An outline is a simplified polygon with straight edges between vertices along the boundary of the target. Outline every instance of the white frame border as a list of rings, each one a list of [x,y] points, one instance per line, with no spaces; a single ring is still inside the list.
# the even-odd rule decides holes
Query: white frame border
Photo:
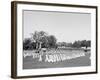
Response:
[[[95,72],[96,70],[96,65],[95,67],[96,63],[96,38],[95,40],[96,36],[96,26],[95,28],[96,24],[96,9],[92,8],[72,7],[67,7],[67,6],[65,7],[55,6],[39,5],[35,5],[31,4],[33,5],[28,4],[30,5],[26,4],[17,4],[17,76],[31,76],[35,75],[33,76],[37,75],[35,76],[40,75],[45,75],[56,74],[60,74],[67,73],[65,74],[75,73],[90,72]],[[91,53],[92,51],[91,56],[91,66],[85,67],[79,67],[67,68],[69,67],[65,68],[59,68],[43,69],[35,69],[23,70],[23,65],[22,67],[23,61],[22,62],[23,54],[20,53],[24,52],[21,50],[23,50],[22,43],[22,12],[23,8],[25,10],[39,10],[54,11],[69,12],[78,12],[87,13],[91,13],[91,36],[92,34],[91,39]]]

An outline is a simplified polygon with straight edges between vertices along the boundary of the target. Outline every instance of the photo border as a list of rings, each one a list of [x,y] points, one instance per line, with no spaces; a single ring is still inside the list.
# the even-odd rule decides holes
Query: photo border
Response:
[[[88,74],[93,74],[98,72],[98,66],[97,68],[98,64],[97,66],[98,60],[97,56],[98,56],[97,52],[98,50],[97,46],[98,42],[98,31],[97,33],[98,29],[98,17],[97,16],[98,16],[97,12],[98,14],[98,10],[97,6],[92,6],[84,5],[80,5],[66,4],[51,3],[34,2],[30,2],[20,1],[12,1],[11,4],[11,77],[16,79],[19,78],[27,78],[38,77],[42,77],[57,76],[72,75]],[[48,7],[48,5],[52,6],[67,7],[75,7],[79,8],[77,7],[82,8],[88,8],[93,9],[91,8],[96,9],[96,65],[95,68],[96,66],[96,71],[92,72],[86,72],[74,73],[70,73],[56,74],[42,75],[37,75],[33,76],[35,75],[31,76],[17,76],[17,4],[26,4],[31,5],[29,4],[33,5],[31,4],[38,5],[47,5]]]

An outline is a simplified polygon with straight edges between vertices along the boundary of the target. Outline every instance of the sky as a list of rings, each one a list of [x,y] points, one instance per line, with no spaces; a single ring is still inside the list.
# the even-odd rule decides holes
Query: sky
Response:
[[[57,39],[58,42],[74,42],[76,40],[91,40],[91,15],[88,13],[77,13],[73,12],[75,13],[67,12],[58,12],[42,11],[34,11],[24,10],[23,13],[23,36],[24,38],[28,38],[32,36],[30,34],[35,32],[33,31],[44,31],[48,33],[50,35],[54,35]]]

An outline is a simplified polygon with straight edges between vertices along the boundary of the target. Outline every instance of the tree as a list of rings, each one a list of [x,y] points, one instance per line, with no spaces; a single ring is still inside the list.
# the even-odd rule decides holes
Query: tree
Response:
[[[41,49],[42,45],[44,41],[47,41],[46,37],[47,35],[47,33],[43,31],[37,32],[36,30],[33,35],[32,33],[33,38],[32,36],[33,39],[36,43],[36,49]]]
[[[48,40],[48,36],[44,36],[46,37],[42,37],[41,42],[42,42],[41,47],[44,48],[48,48],[49,47]]]
[[[38,47],[38,43],[39,35],[37,31],[35,31],[34,34],[32,32],[32,38],[33,40],[36,44],[36,50]]]
[[[72,46],[78,48],[82,47],[81,46],[81,41],[75,41]]]
[[[87,47],[91,47],[91,41],[89,39],[87,42]]]
[[[32,34],[33,41],[37,42],[36,43],[36,49],[41,49],[42,47],[47,48],[55,48],[56,46],[57,39],[56,38],[54,35],[48,35],[46,32],[42,31],[38,31],[40,32],[35,31],[34,34]]]
[[[90,40],[86,41],[88,40],[84,40],[80,41],[75,41],[72,46],[78,48],[82,47],[86,47],[86,49],[91,46],[91,41]]]
[[[55,36],[53,35],[51,35],[47,37],[48,41],[48,44],[47,44],[49,48],[56,48],[58,46],[56,44],[57,40]]]
[[[81,40],[81,45],[82,47],[86,47],[86,50],[88,46],[89,48],[91,45],[91,41],[89,39],[88,41],[84,40],[82,42]]]
[[[26,38],[23,42],[23,49],[26,50],[32,50],[33,48],[33,46],[31,44],[31,39],[30,38]]]

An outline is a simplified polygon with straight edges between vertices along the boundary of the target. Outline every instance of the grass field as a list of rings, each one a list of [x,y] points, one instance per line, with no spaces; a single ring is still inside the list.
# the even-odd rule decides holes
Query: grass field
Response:
[[[86,66],[90,66],[91,64],[90,55],[90,51],[86,52],[85,52],[82,50],[69,50],[63,49],[55,50],[51,49],[53,50],[49,50],[45,52],[40,51],[42,52],[38,53],[35,53],[35,50],[31,51],[23,51],[23,69],[31,69],[46,68],[51,68],[66,67],[77,67]]]

